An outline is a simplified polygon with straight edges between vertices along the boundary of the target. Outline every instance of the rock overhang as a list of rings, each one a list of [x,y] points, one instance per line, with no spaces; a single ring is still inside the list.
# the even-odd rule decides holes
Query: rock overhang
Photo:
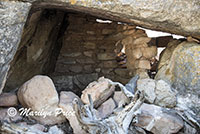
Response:
[[[68,10],[82,12],[90,14],[97,17],[125,23],[137,25],[146,28],[154,30],[162,31],[185,36],[191,36],[195,38],[200,39],[200,2],[197,0],[188,1],[186,0],[178,1],[168,0],[162,1],[164,0],[147,0],[143,1],[135,0],[80,0],[50,0],[52,1],[44,0],[24,0],[27,2],[31,2],[35,7],[56,8],[64,10]]]

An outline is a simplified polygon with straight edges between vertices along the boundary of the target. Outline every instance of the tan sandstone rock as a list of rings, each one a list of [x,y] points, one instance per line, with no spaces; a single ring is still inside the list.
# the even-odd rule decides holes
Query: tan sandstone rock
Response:
[[[104,102],[114,93],[115,87],[116,86],[111,85],[108,79],[107,79],[103,77],[102,77],[97,80],[99,81],[95,81],[91,83],[87,86],[85,90],[82,91],[81,99],[85,104],[89,104],[88,94],[90,94],[92,99],[94,103],[94,107],[96,108]]]
[[[56,109],[58,108],[59,99],[58,96],[57,92],[54,85],[52,81],[49,77],[40,75],[36,75],[38,76],[35,76],[31,79],[25,83],[20,87],[17,96],[18,94],[18,97],[19,101],[24,108],[29,108],[34,112],[38,112],[47,113],[47,115],[44,119],[44,116],[37,116],[35,113],[34,116],[29,116],[32,118],[43,124],[54,124],[62,122],[66,120],[61,116],[55,116]]]

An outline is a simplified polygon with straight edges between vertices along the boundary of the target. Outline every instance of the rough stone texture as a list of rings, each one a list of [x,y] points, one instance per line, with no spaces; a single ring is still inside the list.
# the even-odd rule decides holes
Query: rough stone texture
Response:
[[[177,133],[183,126],[183,121],[181,118],[171,111],[168,110],[157,106],[144,103],[140,108],[139,111],[141,112],[138,116],[138,121],[135,125],[143,128],[155,134],[168,134]]]
[[[156,104],[163,107],[174,107],[176,104],[176,96],[175,92],[172,91],[170,85],[164,81],[162,80],[158,80],[156,83],[156,87],[155,91],[156,97],[155,104]]]
[[[0,104],[1,108],[2,106],[5,107],[18,106],[18,99],[16,93],[2,93],[0,96]]]
[[[65,0],[66,1],[60,0],[54,0],[59,3],[60,1],[68,3],[67,6],[63,4],[51,3],[51,5],[56,5],[63,8],[68,9],[74,9],[74,10],[87,12],[97,16],[118,21],[127,22],[133,23],[147,28],[157,30],[169,32],[187,36],[190,35],[200,38],[200,27],[199,29],[200,21],[198,18],[200,18],[200,4],[198,0],[194,0],[190,1],[186,0],[179,1],[167,0],[166,1],[160,0],[156,0],[141,1],[137,0],[133,1],[129,0],[106,0],[108,1],[103,0],[89,1]],[[80,6],[86,7],[82,9]],[[33,0],[36,1],[42,1],[40,0]],[[44,0],[47,1],[49,0]]]
[[[90,82],[94,81],[98,79],[98,74],[96,73],[92,73],[90,74],[79,74],[74,76],[73,79],[74,86],[78,88],[76,92],[79,96],[81,93],[80,91],[84,90]]]
[[[59,92],[64,90],[67,91],[72,91],[74,87],[73,81],[73,77],[71,76],[55,76],[53,77],[52,77],[57,91]]]
[[[137,82],[137,90],[142,91],[144,91],[145,95],[145,99],[150,103],[154,103],[155,99],[156,99],[155,88],[156,87],[155,80],[151,79],[139,79]]]
[[[52,114],[53,115],[48,115],[44,118],[41,116],[31,116],[31,118],[33,118],[39,122],[43,124],[53,124],[60,123],[64,121],[65,121],[62,116],[55,116],[56,109],[58,108],[59,99],[58,96],[57,92],[54,85],[52,81],[49,77],[45,76],[37,75],[39,76],[35,76],[31,79],[25,83],[21,86],[18,92],[18,97],[19,101],[24,108],[31,108],[32,111],[38,111],[51,112]]]
[[[21,38],[22,32],[23,27],[26,21],[26,20],[31,4],[27,3],[19,2],[1,1],[0,4],[0,93],[1,93],[4,86],[6,80],[7,72],[10,66],[10,62],[11,62],[16,52],[18,45],[19,42]]]
[[[85,90],[82,91],[81,100],[86,104],[91,104],[89,103],[88,94],[90,94],[94,104],[95,109],[96,108],[109,98],[114,92],[115,88],[115,86],[111,85],[108,80],[109,79],[107,79],[103,77],[102,77],[97,80],[99,81],[95,81],[91,83],[87,86]]]
[[[145,97],[146,101],[152,104],[153,103],[160,106],[165,107],[175,107],[176,105],[176,93],[172,91],[171,86],[169,84],[162,80],[158,80],[158,81],[151,79],[139,79],[137,82],[137,90],[142,91],[144,91],[145,95]]]
[[[60,98],[59,107],[62,108],[62,111],[60,112],[64,113],[65,118],[69,121],[71,126],[73,129],[73,133],[76,134],[86,134],[84,130],[81,128],[78,120],[76,116],[73,108],[73,104],[72,103],[75,98],[79,100],[78,101],[82,103],[80,98],[75,94],[73,92],[69,92],[63,91],[60,94]]]
[[[150,69],[151,68],[150,63],[150,61],[148,60],[136,60],[135,63],[135,68],[138,69]]]
[[[142,26],[147,28],[175,33],[188,36],[192,36],[200,39],[200,33],[199,22],[200,14],[199,10],[200,4],[198,0],[194,0],[190,1],[186,0],[179,1],[167,0],[166,1],[160,0],[156,0],[141,1],[137,0],[133,1],[127,0],[112,0],[104,1],[106,0],[88,1],[66,0],[53,0],[50,2],[47,0],[24,0],[28,3],[7,1],[1,2],[1,20],[1,31],[2,35],[1,36],[2,48],[0,68],[0,76],[1,89],[2,89],[6,79],[6,75],[9,68],[9,64],[13,57],[18,45],[23,27],[30,5],[28,2],[36,2],[33,6],[38,8],[42,7],[65,9],[89,13],[100,18],[110,19],[115,21],[126,22]],[[108,36],[108,38],[118,38],[122,35],[130,35],[136,31],[128,29],[128,30],[114,36],[109,37],[109,34],[113,34],[116,32],[112,29],[106,28],[101,30],[101,34]],[[93,36],[88,37],[88,40],[91,40],[90,45],[86,45],[85,49],[96,49],[97,45],[98,44],[91,42],[96,39],[94,35],[97,34],[91,29],[87,29],[86,33]],[[41,49],[36,55],[35,60],[41,52]],[[119,31],[124,29],[116,28]],[[103,37],[98,37],[98,39],[103,39]],[[6,30],[8,34],[4,34]],[[3,34],[7,37],[2,37]],[[10,43],[7,42],[12,40],[12,42]],[[80,21],[73,21],[78,23]],[[14,33],[14,36],[11,34]],[[80,38],[80,36],[76,38]]]
[[[98,109],[97,109],[99,113],[101,118],[104,118],[108,116],[112,113],[116,106],[114,100],[111,98],[109,99],[102,104],[101,105]]]
[[[127,104],[125,103],[129,101],[126,96],[121,92],[123,91],[115,91],[114,94],[113,99],[117,105],[117,107],[121,107],[125,104]]]
[[[156,79],[162,79],[162,78],[167,80],[177,89],[184,92],[185,91],[190,91],[195,92],[200,95],[200,91],[198,90],[200,86],[200,74],[199,76],[200,68],[199,70],[200,63],[199,58],[200,60],[200,48],[199,44],[192,42],[184,42],[172,47],[175,49],[171,50],[171,55],[169,54],[167,50],[163,52],[163,56],[161,58],[161,63],[159,63],[159,69]],[[167,57],[164,55],[168,55],[169,59],[164,58]],[[166,75],[166,78],[163,77]]]
[[[64,12],[57,11],[53,10],[39,10],[33,11],[33,8],[30,12],[28,21],[26,23],[23,33],[22,38],[15,56],[11,64],[11,67],[8,74],[8,79],[6,85],[4,89],[5,91],[9,91],[14,89],[20,86],[26,81],[30,79],[34,76],[40,74],[46,74],[51,68],[51,67],[55,66],[53,62],[50,67],[49,62],[54,59],[52,56],[54,45],[59,46],[58,43],[54,43],[57,41],[57,36],[61,25],[57,25],[62,22],[63,18]],[[59,48],[54,48],[57,49]]]
[[[152,58],[156,56],[157,54],[157,47],[155,46],[150,46],[149,43],[151,40],[151,38],[147,37],[145,31],[138,29],[136,29],[134,33],[130,35],[121,41],[121,42],[125,47],[125,52],[127,56],[127,64],[126,62],[127,67],[131,72],[134,75],[139,75],[141,79],[142,78],[149,78],[148,73],[147,75],[147,70],[150,70],[151,68],[150,62]]]
[[[199,62],[200,56],[200,45],[194,42],[186,42],[186,41],[181,43],[176,41],[176,43],[174,43],[175,41],[169,43],[167,48],[166,49],[163,53],[159,64],[159,70],[156,76],[156,79],[163,79],[169,83],[177,90],[179,95],[178,96],[183,99],[177,99],[180,100],[184,100],[185,104],[184,104],[180,101],[178,101],[178,105],[184,105],[183,107],[189,108],[191,110],[196,114],[196,116],[200,118],[199,111],[200,110],[199,105],[199,101],[200,89],[199,91],[200,83],[200,76],[199,74],[200,70],[199,65],[200,67],[200,60]]]
[[[116,43],[120,44],[122,39],[128,36],[124,34],[124,32],[132,30],[132,31],[129,35],[136,31],[135,26],[130,26],[122,24],[116,24],[116,22],[108,23],[100,23],[96,22],[96,18],[92,16],[80,13],[81,14],[75,13],[69,13],[67,18],[68,26],[64,31],[64,35],[62,37],[62,46],[56,64],[55,71],[50,75],[54,81],[57,89],[60,91],[62,90],[71,91],[75,92],[77,95],[81,95],[80,92],[91,82],[97,80],[99,76],[104,76],[114,81],[118,81],[124,84],[132,77],[128,75],[129,70],[120,66],[116,59],[118,53],[121,52],[122,47],[117,48]],[[121,76],[121,79],[116,78]],[[65,81],[62,78],[66,78]],[[61,84],[61,79],[63,80]],[[139,35],[141,34],[137,32]],[[66,83],[69,82],[69,84]]]

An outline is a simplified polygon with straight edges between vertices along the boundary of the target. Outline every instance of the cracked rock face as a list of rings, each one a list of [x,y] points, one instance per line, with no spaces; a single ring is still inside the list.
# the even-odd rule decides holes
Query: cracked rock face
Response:
[[[0,2],[0,93],[1,93],[5,83],[6,79],[7,72],[9,68],[9,65],[11,61],[13,58],[18,46],[21,36],[23,27],[26,21],[26,20],[31,4],[27,3],[19,2],[15,2],[3,1],[5,2]]]
[[[166,81],[175,88],[178,92],[177,101],[178,107],[180,107],[185,110],[193,110],[192,115],[194,112],[195,119],[197,119],[200,123],[200,115],[199,113],[200,109],[199,104],[200,106],[200,101],[199,97],[200,93],[200,76],[199,74],[200,70],[199,66],[200,66],[200,45],[194,42],[186,42],[186,41],[181,43],[176,41],[171,41],[168,45],[165,51],[164,50],[159,63],[159,70],[155,78],[158,80],[158,79],[162,79]]]

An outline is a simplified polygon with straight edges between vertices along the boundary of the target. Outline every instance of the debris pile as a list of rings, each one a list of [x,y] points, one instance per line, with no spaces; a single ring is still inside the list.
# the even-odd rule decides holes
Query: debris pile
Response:
[[[13,134],[22,133],[27,134],[31,133],[42,134],[48,134],[55,133],[62,134],[66,133],[83,134],[148,134],[152,133],[155,134],[175,134],[173,133],[182,134],[195,134],[199,133],[199,122],[187,112],[181,110],[181,106],[177,105],[176,91],[172,88],[163,80],[143,79],[139,79],[138,75],[132,78],[125,86],[118,82],[114,82],[107,78],[101,77],[98,80],[91,83],[83,90],[80,98],[72,92],[66,91],[62,91],[59,96],[51,79],[46,76],[39,75],[34,77],[22,85],[17,92],[17,94],[13,93],[4,93],[0,95],[2,109],[0,117],[1,121],[0,128],[0,133]],[[13,112],[7,112],[12,108],[16,109],[16,114],[12,115]],[[11,108],[5,108],[9,106]]]

